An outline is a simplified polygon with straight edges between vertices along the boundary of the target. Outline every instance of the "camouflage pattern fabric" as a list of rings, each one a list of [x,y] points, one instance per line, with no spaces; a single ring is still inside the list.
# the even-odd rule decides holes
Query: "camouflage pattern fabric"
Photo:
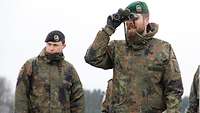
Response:
[[[19,74],[17,83],[16,87],[15,100],[15,113],[84,113],[84,93],[83,91],[81,82],[75,69],[71,64],[64,60],[61,60],[59,63],[55,64],[51,64],[47,63],[49,62],[45,55],[44,49],[39,56],[35,58],[28,60],[23,66]],[[35,61],[35,64],[32,62]]]
[[[106,93],[102,101],[102,104],[101,109],[102,113],[110,113],[111,111],[111,101],[112,91],[113,87],[112,89],[113,85],[112,80],[111,78],[108,82]]]
[[[200,113],[199,102],[199,92],[200,94],[199,90],[200,86],[199,88],[199,80],[200,70],[200,66],[198,66],[198,68],[194,76],[193,81],[191,87],[191,89],[189,99],[189,107],[187,113]]]
[[[137,47],[139,49],[133,49],[132,46],[127,46],[127,42],[124,40],[115,40],[111,41],[109,36],[104,29],[98,32],[96,37],[94,41],[90,47],[89,47],[85,56],[85,61],[93,66],[100,68],[107,69],[113,69],[113,84],[111,104],[111,113],[161,113],[166,110],[169,113],[179,113],[181,98],[183,91],[182,81],[180,72],[177,60],[171,45],[167,42],[154,38],[153,37],[156,33],[158,29],[158,25],[151,23],[153,24],[149,31],[143,37],[146,43],[142,44],[138,44]]]

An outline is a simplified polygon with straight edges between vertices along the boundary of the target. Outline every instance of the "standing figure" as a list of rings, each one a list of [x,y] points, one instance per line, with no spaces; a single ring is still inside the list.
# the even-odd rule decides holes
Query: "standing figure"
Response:
[[[158,32],[158,25],[154,23],[149,23],[149,11],[146,3],[141,1],[136,1],[127,6],[125,9],[119,9],[118,12],[111,15],[107,17],[107,23],[105,27],[97,33],[96,37],[94,41],[88,49],[85,57],[85,61],[93,66],[100,68],[107,69],[113,69],[113,82],[111,101],[111,113],[161,113],[166,110],[169,113],[179,113],[181,98],[183,91],[183,87],[182,82],[181,75],[176,57],[171,45],[167,42],[153,37]],[[122,23],[124,24],[125,40],[116,40],[110,41],[110,37],[116,30],[116,28]]]
[[[63,50],[66,46],[65,41],[65,37],[63,33],[56,30],[49,33],[46,38],[45,43],[46,41],[46,46],[37,57],[29,59],[22,67],[19,74],[16,87],[15,98],[15,113],[84,113],[84,94],[81,82],[77,73],[73,65],[68,62],[64,59]]]

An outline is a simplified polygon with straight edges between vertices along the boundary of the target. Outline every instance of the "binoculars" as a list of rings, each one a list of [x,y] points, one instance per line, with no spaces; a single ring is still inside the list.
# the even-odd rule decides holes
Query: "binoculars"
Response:
[[[127,20],[137,20],[138,18],[138,16],[134,13],[130,13],[132,12],[128,9],[122,10],[124,9],[120,8],[117,13],[113,14],[113,19],[116,20],[123,22]]]

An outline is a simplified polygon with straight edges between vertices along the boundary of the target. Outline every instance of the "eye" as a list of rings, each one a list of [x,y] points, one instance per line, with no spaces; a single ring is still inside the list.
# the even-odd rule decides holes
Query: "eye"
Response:
[[[51,43],[47,43],[47,46],[51,46],[52,44]]]
[[[53,44],[53,46],[58,47],[60,45],[56,44]]]

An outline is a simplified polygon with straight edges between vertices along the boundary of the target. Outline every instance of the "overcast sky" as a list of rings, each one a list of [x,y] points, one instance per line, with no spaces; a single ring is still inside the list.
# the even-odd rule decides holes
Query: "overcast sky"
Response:
[[[0,76],[4,76],[12,83],[11,86],[14,90],[17,78],[20,68],[26,60],[32,57],[37,56],[45,45],[44,40],[48,33],[53,30],[60,30],[65,34],[66,38],[67,46],[64,50],[65,58],[74,65],[79,75],[85,89],[99,89],[106,90],[107,82],[112,76],[112,70],[104,70],[93,67],[85,63],[84,56],[87,49],[94,39],[98,30],[105,26],[107,15],[117,12],[118,8],[124,8],[134,0],[1,0],[0,3],[0,49],[1,53],[0,58]],[[200,47],[199,40],[200,42],[199,26],[200,28],[199,0],[146,0],[145,2],[148,4],[150,12],[150,22],[154,22],[159,24],[159,30],[155,37],[167,41],[171,43],[177,57],[179,64],[181,70],[184,88],[184,95],[189,95],[190,87],[195,72],[200,62]],[[124,39],[123,26],[120,26],[111,38],[112,39]]]

